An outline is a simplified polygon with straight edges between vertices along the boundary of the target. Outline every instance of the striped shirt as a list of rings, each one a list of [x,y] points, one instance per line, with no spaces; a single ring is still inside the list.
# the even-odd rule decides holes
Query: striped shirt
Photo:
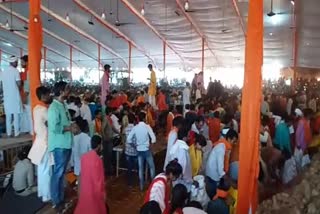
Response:
[[[134,136],[132,143],[127,143],[127,141],[124,142],[126,142],[125,149],[125,154],[129,156],[137,156],[136,144],[136,140]],[[124,131],[125,131],[125,133],[126,139],[128,137],[130,133],[134,126],[134,124],[128,124]]]

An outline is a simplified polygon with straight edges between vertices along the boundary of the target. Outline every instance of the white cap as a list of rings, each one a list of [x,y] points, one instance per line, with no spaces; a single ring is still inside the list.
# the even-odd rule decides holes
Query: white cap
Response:
[[[9,62],[12,63],[19,61],[18,60],[18,58],[14,56],[12,56],[9,58]]]

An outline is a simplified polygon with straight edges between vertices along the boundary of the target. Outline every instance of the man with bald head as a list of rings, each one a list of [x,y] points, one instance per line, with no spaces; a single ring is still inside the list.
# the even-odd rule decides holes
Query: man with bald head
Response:
[[[14,56],[10,56],[9,61],[10,65],[0,72],[0,81],[2,81],[3,95],[4,103],[4,107],[6,118],[6,128],[8,138],[12,135],[12,121],[13,119],[14,133],[15,137],[19,136],[20,132],[19,121],[19,116],[22,112],[22,104],[19,89],[21,86],[21,81],[19,72],[17,68],[18,64],[18,58]]]

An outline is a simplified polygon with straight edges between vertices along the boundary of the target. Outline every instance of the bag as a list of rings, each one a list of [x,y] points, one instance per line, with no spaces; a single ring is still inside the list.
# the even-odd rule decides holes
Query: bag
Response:
[[[302,159],[301,164],[301,168],[303,168],[311,163],[311,162],[310,158],[308,154],[307,154],[303,156]]]
[[[301,149],[295,148],[294,154],[294,158],[296,162],[296,164],[298,171],[300,171],[302,167],[301,168],[302,164],[303,152]]]
[[[202,204],[201,205],[205,210],[210,200],[206,192],[205,185],[205,179],[203,175],[198,175],[193,178],[194,182],[194,183],[191,188],[191,201],[197,201]]]

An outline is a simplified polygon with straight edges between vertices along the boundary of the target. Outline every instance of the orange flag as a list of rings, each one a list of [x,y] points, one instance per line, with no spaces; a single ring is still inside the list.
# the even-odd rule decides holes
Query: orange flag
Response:
[[[240,145],[240,163],[239,170],[238,193],[237,213],[242,214],[247,214],[251,208],[251,213],[255,213],[257,206],[257,182],[259,167],[259,138],[260,116],[260,111],[262,79],[261,71],[263,62],[263,0],[256,0],[254,1],[249,1],[249,7],[248,22],[245,55],[245,65],[244,84],[242,94],[241,122]]]

